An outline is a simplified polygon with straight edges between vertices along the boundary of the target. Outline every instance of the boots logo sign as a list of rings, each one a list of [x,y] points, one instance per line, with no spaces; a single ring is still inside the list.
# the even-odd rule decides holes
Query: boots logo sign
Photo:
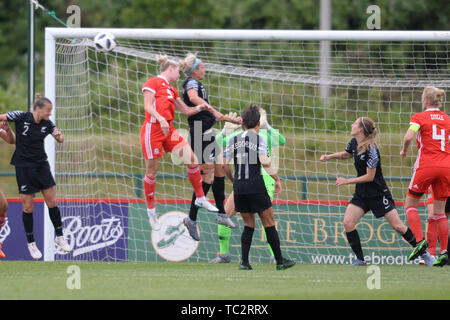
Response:
[[[63,217],[64,234],[72,251],[72,256],[74,257],[113,245],[124,235],[124,230],[120,219],[115,217],[101,219],[100,224],[90,225],[83,225],[82,218],[71,216]],[[58,248],[57,254],[66,254]]]
[[[199,243],[191,238],[183,222],[184,218],[188,215],[184,213],[176,211],[170,211],[159,217],[157,225],[152,230],[152,243],[155,250],[158,254],[160,256],[166,260],[171,261],[182,261],[187,259],[193,255],[197,249]]]

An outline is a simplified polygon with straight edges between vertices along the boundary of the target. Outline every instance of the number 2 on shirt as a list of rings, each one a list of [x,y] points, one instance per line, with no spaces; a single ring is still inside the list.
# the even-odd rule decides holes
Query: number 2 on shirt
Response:
[[[22,135],[27,136],[27,131],[29,130],[29,126],[28,125],[24,125],[24,132],[23,130]]]

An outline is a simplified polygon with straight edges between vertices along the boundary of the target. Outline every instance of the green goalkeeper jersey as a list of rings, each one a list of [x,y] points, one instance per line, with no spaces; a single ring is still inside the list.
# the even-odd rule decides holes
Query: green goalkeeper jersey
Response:
[[[281,146],[285,144],[286,140],[284,136],[276,129],[272,128],[268,130],[264,129],[260,129],[258,134],[263,137],[264,137],[267,142],[268,148],[268,155],[271,159],[272,151],[272,147]],[[267,173],[262,166],[262,172],[265,185],[268,193],[271,199],[273,200],[275,188],[275,180]],[[218,145],[226,148],[228,141],[233,137],[239,134],[244,132],[241,128],[228,136],[224,136],[221,132],[217,135],[215,139]]]

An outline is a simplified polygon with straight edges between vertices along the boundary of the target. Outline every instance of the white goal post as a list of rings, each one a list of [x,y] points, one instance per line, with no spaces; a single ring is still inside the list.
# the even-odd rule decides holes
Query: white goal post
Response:
[[[63,218],[80,219],[71,241],[78,254],[67,259],[151,261],[185,259],[204,262],[214,258],[218,250],[216,225],[206,213],[199,213],[201,241],[195,253],[183,258],[166,257],[160,252],[152,238],[142,203],[135,202],[139,197],[139,173],[145,170],[140,152],[139,132],[144,114],[140,90],[143,79],[157,75],[155,56],[161,52],[181,60],[188,52],[196,53],[205,62],[208,74],[203,82],[210,95],[210,102],[222,112],[241,111],[244,106],[253,102],[267,109],[269,122],[286,136],[287,144],[279,148],[280,175],[285,181],[285,194],[278,201],[275,209],[284,253],[300,261],[310,263],[349,263],[340,258],[321,260],[321,256],[348,256],[351,251],[342,234],[339,222],[354,187],[337,189],[334,185],[336,175],[354,175],[353,162],[347,161],[319,163],[320,154],[342,151],[349,139],[350,125],[358,116],[370,116],[378,124],[384,174],[396,201],[402,201],[414,156],[411,152],[406,161],[398,160],[399,137],[406,129],[407,122],[419,105],[418,96],[426,85],[434,85],[447,91],[450,87],[449,49],[450,31],[236,30],[175,29],[57,28],[45,28],[45,94],[55,105],[51,118],[67,137],[63,146],[57,146],[51,136],[44,143],[52,171],[56,176],[57,197],[74,205],[63,208]],[[375,251],[378,260],[384,254],[397,263],[396,257],[404,255],[408,250],[402,239],[391,236],[392,231],[368,214],[360,225],[365,255]],[[189,209],[187,202],[192,191],[188,185],[180,182],[185,173],[181,167],[172,164],[165,157],[157,187],[158,197],[168,198],[163,212],[177,211],[187,214]],[[103,208],[90,209],[82,205],[99,201],[114,204],[113,211],[127,216],[129,210],[135,212],[133,218],[118,218],[115,232],[123,231],[121,244],[110,239],[105,233],[111,230],[114,218]],[[44,261],[66,258],[54,251],[54,231],[45,205],[44,242]],[[91,42],[97,33],[106,31],[114,35],[118,41],[116,49],[107,53],[97,52]],[[320,41],[331,41],[330,77],[324,78],[320,72]],[[264,262],[267,247],[259,237],[251,251],[251,259]],[[239,261],[238,239],[241,231],[234,231],[231,243],[233,261]],[[330,101],[325,104],[320,101],[320,88],[324,85],[332,87]],[[177,114],[175,128],[185,128],[188,120]],[[130,199],[132,209],[120,205]],[[180,93],[182,78],[176,85]],[[95,250],[107,250],[98,256]],[[78,213],[76,206],[84,207]]]

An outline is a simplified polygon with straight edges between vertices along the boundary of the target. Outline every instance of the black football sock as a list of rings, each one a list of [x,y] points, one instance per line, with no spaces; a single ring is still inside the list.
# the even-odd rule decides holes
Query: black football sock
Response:
[[[241,236],[241,243],[242,259],[242,263],[245,264],[249,264],[249,253],[252,241],[253,234],[255,229],[247,226],[244,226],[244,229]]]
[[[195,203],[196,197],[195,193],[194,191],[192,198],[191,205],[190,209],[189,216],[192,221],[196,221],[197,219],[197,215],[199,208],[195,206],[194,201]],[[208,184],[204,182],[202,182],[203,191],[205,196],[206,196],[211,186],[211,184]]]
[[[57,206],[53,208],[49,208],[49,215],[55,230],[55,233],[58,237],[63,235],[63,232],[62,223],[60,211],[58,206]]]
[[[30,243],[35,242],[33,230],[33,213],[29,213],[23,212],[23,217],[22,215],[24,227],[27,239],[27,242]]]
[[[364,261],[364,257],[362,249],[359,235],[356,229],[350,232],[346,232],[346,235],[349,243],[353,251],[356,255],[357,258],[363,261]]]
[[[216,206],[220,213],[225,213],[224,205],[225,195],[225,177],[220,177],[214,176],[214,181],[212,185],[212,189],[215,201]]]
[[[277,262],[277,264],[281,264],[283,260],[280,246],[280,242],[277,230],[276,230],[275,226],[270,226],[272,227],[266,227],[265,229],[267,241],[272,249],[274,255]]]
[[[415,247],[417,244],[416,239],[413,233],[409,227],[408,227],[407,231],[401,236],[413,247]]]

